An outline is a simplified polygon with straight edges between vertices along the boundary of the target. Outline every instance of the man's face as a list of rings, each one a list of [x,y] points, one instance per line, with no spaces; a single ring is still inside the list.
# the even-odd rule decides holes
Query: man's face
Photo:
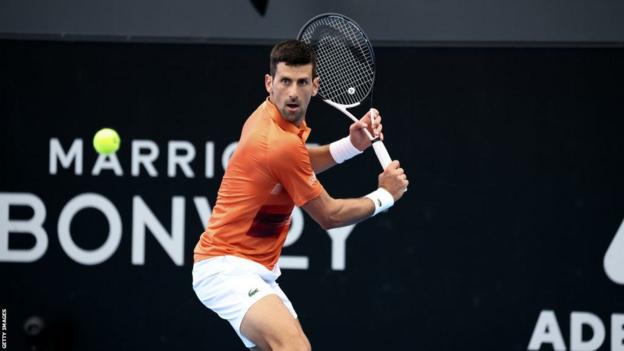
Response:
[[[308,104],[309,104],[311,97],[317,94],[319,86],[319,78],[312,78],[312,64],[300,65],[289,65],[281,62],[276,65],[275,76],[265,75],[265,86],[267,91],[270,95],[270,100],[276,105],[284,119],[288,120],[298,126],[304,120]]]

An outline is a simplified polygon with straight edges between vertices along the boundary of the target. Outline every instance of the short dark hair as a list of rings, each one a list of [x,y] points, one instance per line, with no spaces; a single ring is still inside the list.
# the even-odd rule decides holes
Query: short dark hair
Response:
[[[283,62],[287,65],[301,65],[312,64],[312,76],[316,78],[316,58],[313,50],[311,46],[303,42],[296,40],[286,40],[288,41],[279,42],[272,48],[270,56],[270,74],[273,78],[276,72],[278,63]]]

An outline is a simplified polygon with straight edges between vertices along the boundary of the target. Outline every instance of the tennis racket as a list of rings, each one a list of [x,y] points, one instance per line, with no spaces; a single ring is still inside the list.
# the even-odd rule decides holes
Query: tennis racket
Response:
[[[334,13],[325,13],[317,16],[308,21],[300,30],[297,39],[310,45],[314,50],[316,57],[316,67],[320,82],[320,86],[318,94],[325,102],[338,110],[355,122],[359,121],[348,109],[358,106],[369,97],[369,106],[372,102],[372,93],[375,76],[375,60],[372,46],[366,35],[356,22],[343,15]],[[371,141],[375,152],[383,169],[387,167],[391,160],[387,150],[380,138],[372,136],[368,129],[363,130]]]

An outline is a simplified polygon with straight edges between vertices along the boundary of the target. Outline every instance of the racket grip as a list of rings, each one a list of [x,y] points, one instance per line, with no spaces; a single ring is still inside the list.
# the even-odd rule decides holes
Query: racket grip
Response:
[[[379,139],[376,139],[372,144],[373,148],[378,159],[383,169],[385,170],[386,168],[392,161],[388,152],[383,142]]]

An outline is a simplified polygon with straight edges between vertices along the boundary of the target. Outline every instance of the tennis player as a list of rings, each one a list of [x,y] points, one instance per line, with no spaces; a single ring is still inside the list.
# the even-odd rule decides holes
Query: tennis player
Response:
[[[193,289],[203,304],[230,323],[246,347],[255,350],[310,350],[311,346],[302,329],[293,306],[276,281],[280,274],[278,260],[289,229],[291,215],[294,205],[302,207],[324,229],[354,224],[390,207],[401,198],[408,185],[408,180],[398,161],[394,161],[378,176],[379,188],[362,198],[334,199],[325,190],[314,175],[363,152],[371,143],[362,130],[366,128],[375,135],[381,135],[381,118],[377,110],[373,109],[350,127],[348,136],[328,145],[308,149],[305,144],[310,132],[306,122],[306,110],[311,99],[318,91],[320,82],[315,72],[315,58],[311,47],[299,41],[292,40],[276,44],[270,53],[270,74],[265,75],[265,86],[269,96],[245,122],[237,148],[230,160],[221,183],[216,203],[207,227],[194,250]]]

